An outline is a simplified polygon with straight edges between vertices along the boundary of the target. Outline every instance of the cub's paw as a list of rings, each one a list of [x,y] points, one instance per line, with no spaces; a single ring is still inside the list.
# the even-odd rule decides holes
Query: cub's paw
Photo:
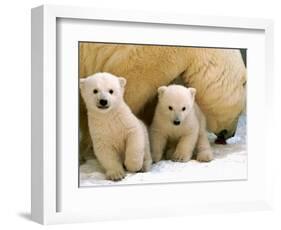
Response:
[[[162,160],[163,154],[164,153],[155,153],[151,152],[151,156],[153,164],[154,163],[156,163]]]
[[[118,181],[124,178],[126,174],[125,173],[124,169],[120,169],[118,170],[110,170],[106,172],[106,177],[108,180],[117,181]]]
[[[212,151],[208,149],[209,150],[205,150],[198,153],[197,154],[196,160],[202,162],[208,162],[212,160],[213,160],[214,156],[213,158],[213,154]]]
[[[154,163],[156,163],[160,161],[162,157],[162,154],[153,154],[152,152],[152,159]]]
[[[151,169],[152,161],[150,158],[149,160],[145,160],[142,167],[141,172],[146,172],[150,170]]]
[[[126,168],[129,172],[137,172],[141,170],[143,165],[143,160],[141,159],[129,159],[124,161],[126,162],[124,163]]]
[[[177,162],[186,162],[190,160],[192,155],[191,153],[187,154],[184,154],[176,152],[171,156],[171,160]]]

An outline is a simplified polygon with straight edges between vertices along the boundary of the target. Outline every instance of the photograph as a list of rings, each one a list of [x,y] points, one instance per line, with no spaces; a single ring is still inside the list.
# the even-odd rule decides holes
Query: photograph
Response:
[[[247,49],[239,47],[203,47],[157,44],[140,44],[110,43],[90,41],[79,41],[77,46],[78,54],[77,60],[79,68],[77,79],[79,90],[79,133],[77,137],[79,141],[79,187],[129,185],[167,183],[178,183],[247,180],[247,112],[246,108],[247,96]]]

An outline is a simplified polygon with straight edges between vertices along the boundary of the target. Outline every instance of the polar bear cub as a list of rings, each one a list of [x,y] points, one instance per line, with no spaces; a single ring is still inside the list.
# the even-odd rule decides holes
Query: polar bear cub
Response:
[[[196,160],[205,162],[213,160],[213,156],[212,150],[208,140],[205,117],[195,102],[195,98],[196,90],[193,88],[188,88],[178,85],[172,85],[168,86],[162,86],[158,88],[158,102],[150,129],[150,136],[152,156],[153,161],[156,162],[160,161],[165,153],[167,159],[170,159],[174,161],[185,162],[192,158],[194,150],[196,150]]]
[[[143,171],[149,170],[152,162],[151,157],[148,134],[146,126],[133,114],[123,99],[124,92],[126,83],[126,79],[121,77],[117,77],[109,73],[97,73],[84,79],[80,79],[80,88],[82,97],[86,105],[87,110],[89,130],[93,144],[94,152],[99,162],[105,170],[107,178],[111,180],[119,180],[125,177],[124,165],[128,171],[135,172],[142,170]]]

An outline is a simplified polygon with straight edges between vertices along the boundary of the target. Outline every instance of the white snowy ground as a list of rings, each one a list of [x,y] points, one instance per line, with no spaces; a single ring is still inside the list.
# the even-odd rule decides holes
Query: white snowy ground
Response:
[[[123,180],[116,182],[110,181],[105,179],[105,176],[103,171],[96,159],[89,160],[84,164],[80,166],[80,187],[107,185],[134,184],[161,183],[176,182],[212,181],[225,180],[238,180],[247,179],[247,159],[246,136],[246,117],[244,115],[240,117],[236,134],[233,138],[227,140],[227,145],[218,145],[214,144],[215,136],[211,134],[209,136],[214,151],[215,159],[208,163],[202,163],[192,160],[186,163],[181,163],[164,160],[154,164],[149,172],[132,174],[127,172],[127,176]]]

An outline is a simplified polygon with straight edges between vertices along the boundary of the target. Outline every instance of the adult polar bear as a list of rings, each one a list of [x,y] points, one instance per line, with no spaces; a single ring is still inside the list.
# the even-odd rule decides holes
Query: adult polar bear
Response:
[[[239,49],[226,49],[204,48],[160,46],[122,45],[90,43],[83,42],[79,44],[80,63],[79,70],[80,79],[98,72],[109,72],[115,75],[123,77],[127,79],[127,84],[125,94],[125,100],[135,114],[140,114],[143,109],[145,109],[145,113],[150,110],[148,106],[151,101],[155,100],[157,93],[157,88],[163,85],[167,85],[180,77],[184,84],[197,89],[196,100],[206,117],[208,130],[221,137],[228,138],[234,135],[239,115],[243,110],[245,105],[246,91],[245,87],[246,83],[246,70]],[[80,148],[82,152],[88,149],[90,141],[88,130],[85,107],[82,100],[80,100],[80,125],[82,137]],[[152,114],[148,115],[152,118]]]

